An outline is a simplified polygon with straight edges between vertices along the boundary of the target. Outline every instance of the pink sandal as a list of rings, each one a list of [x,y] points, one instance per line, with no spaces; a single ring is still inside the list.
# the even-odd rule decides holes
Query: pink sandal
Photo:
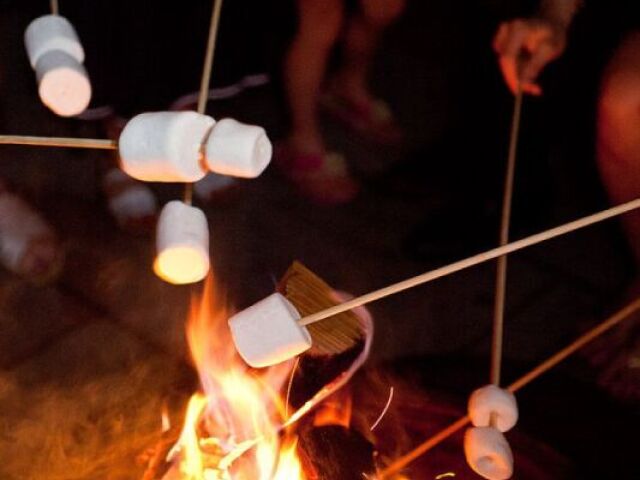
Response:
[[[402,142],[404,135],[402,130],[396,121],[388,105],[383,101],[378,99],[368,102],[358,101],[335,92],[328,91],[321,97],[320,105],[324,112],[353,131],[373,142],[384,145],[396,145]]]
[[[37,283],[44,283],[54,280],[61,271],[64,261],[64,254],[54,230],[26,201],[16,194],[9,191],[1,180],[0,182],[0,262],[7,270]]]
[[[343,156],[337,153],[313,154],[306,154],[298,153],[286,145],[281,145],[276,148],[274,162],[285,176],[293,183],[301,194],[316,203],[330,205],[347,203],[354,199],[359,191],[359,186],[348,173],[346,162]]]

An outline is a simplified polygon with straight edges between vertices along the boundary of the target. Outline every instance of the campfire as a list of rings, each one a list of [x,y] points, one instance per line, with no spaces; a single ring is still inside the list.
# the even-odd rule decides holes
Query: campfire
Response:
[[[149,466],[144,479],[181,480],[310,480],[325,478],[316,468],[317,459],[304,452],[318,447],[318,440],[313,434],[300,438],[313,429],[334,427],[348,432],[351,420],[351,397],[347,389],[342,389],[365,361],[369,350],[371,337],[370,318],[363,319],[365,339],[351,351],[330,358],[312,357],[307,367],[295,359],[261,370],[251,370],[235,351],[227,321],[232,314],[209,276],[201,298],[193,302],[187,324],[187,338],[192,358],[200,379],[200,391],[192,395],[187,406],[183,425],[177,439],[170,449],[157,453],[163,456]],[[313,381],[296,381],[310,367],[315,373]],[[368,441],[362,436],[359,443],[366,445],[372,467],[372,450]],[[302,399],[309,391],[314,393]]]
[[[436,434],[460,414],[458,409],[451,406],[449,399],[440,399],[431,392],[428,396],[407,383],[390,380],[375,370],[367,370],[356,376],[368,357],[373,337],[373,322],[366,309],[355,309],[363,337],[353,346],[340,353],[312,349],[305,355],[262,369],[251,369],[235,350],[228,322],[233,313],[224,302],[224,298],[209,275],[201,297],[193,300],[187,323],[187,338],[200,386],[187,402],[182,424],[171,425],[167,414],[163,415],[163,438],[144,460],[146,467],[143,480],[407,480],[401,470],[390,472],[397,458],[418,440]],[[526,437],[515,433],[511,435],[522,479],[556,478],[557,469],[564,469],[564,462]],[[451,477],[472,478],[461,454],[461,446],[431,458],[412,473],[412,480]],[[278,288],[293,298],[307,298],[308,308],[314,308],[299,286],[304,282],[312,282],[317,295],[325,284],[327,290],[317,296],[330,295],[335,303],[346,300],[301,265],[294,264]]]
[[[292,373],[294,362],[289,362],[258,372],[250,371],[235,351],[227,325],[229,311],[222,303],[222,298],[214,291],[213,282],[209,277],[200,303],[192,307],[187,326],[187,337],[193,360],[198,372],[202,391],[194,394],[189,402],[182,431],[178,440],[167,456],[167,461],[171,466],[163,478],[167,479],[201,480],[252,479],[260,480],[275,479],[304,479],[300,462],[296,453],[297,438],[284,427],[287,417],[286,399],[282,398],[281,393]]]

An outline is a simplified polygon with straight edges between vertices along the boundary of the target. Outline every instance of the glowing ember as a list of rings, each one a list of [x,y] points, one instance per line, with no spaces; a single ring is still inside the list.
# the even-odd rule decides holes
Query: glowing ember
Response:
[[[302,468],[296,453],[296,439],[281,445],[281,427],[286,420],[280,394],[293,368],[292,361],[258,372],[249,371],[235,352],[227,326],[228,310],[217,303],[213,294],[213,281],[208,278],[201,304],[192,308],[187,328],[188,343],[199,374],[203,392],[193,395],[188,406],[183,429],[178,442],[167,458],[174,464],[173,472],[164,478],[188,480],[305,480]]]

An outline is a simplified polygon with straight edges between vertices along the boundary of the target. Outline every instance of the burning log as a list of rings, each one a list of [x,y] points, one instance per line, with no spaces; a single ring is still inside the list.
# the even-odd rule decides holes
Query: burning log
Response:
[[[300,433],[300,450],[309,480],[361,480],[366,477],[362,474],[371,476],[375,473],[374,456],[374,446],[361,434],[356,430],[338,425],[320,426],[313,426]]]

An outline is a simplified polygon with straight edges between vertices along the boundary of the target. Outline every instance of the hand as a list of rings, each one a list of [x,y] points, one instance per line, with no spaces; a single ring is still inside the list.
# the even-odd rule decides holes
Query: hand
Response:
[[[505,80],[511,91],[515,93],[520,80],[523,92],[535,95],[542,95],[542,88],[535,82],[540,72],[547,64],[561,55],[564,51],[566,43],[566,28],[547,20],[541,19],[515,19],[501,24],[496,33],[493,46],[495,51],[499,57],[499,63]]]

